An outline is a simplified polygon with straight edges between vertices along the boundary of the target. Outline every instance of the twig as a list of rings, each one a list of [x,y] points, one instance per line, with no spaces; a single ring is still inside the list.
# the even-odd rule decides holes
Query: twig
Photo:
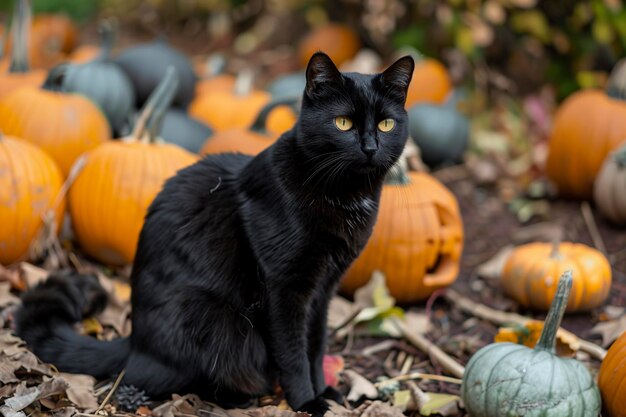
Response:
[[[592,212],[589,204],[586,200],[581,203],[581,209],[582,215],[588,230],[592,238],[595,247],[601,252],[606,255],[607,253],[606,247],[602,237],[599,231]]]
[[[456,377],[461,378],[464,372],[464,367],[457,362],[449,355],[442,350],[432,342],[420,334],[411,332],[402,321],[397,318],[391,318],[392,322],[402,333],[406,339],[416,347],[426,353],[432,358],[436,360],[442,367]]]
[[[414,372],[416,373],[403,374],[374,383],[374,386],[378,387],[383,386],[390,383],[394,381],[405,381],[417,379],[433,381],[437,381],[450,383],[459,385],[463,382],[461,379],[438,375],[424,373]]]
[[[108,403],[118,387],[125,374],[126,370],[124,369],[123,369],[118,376],[113,386],[103,401],[95,412],[94,414],[98,415],[102,410]]]
[[[345,327],[352,323],[361,312],[363,308],[360,308],[355,310],[352,314],[331,331],[329,338],[334,338],[337,333],[338,332]]]
[[[499,311],[482,304],[474,301],[449,288],[445,294],[445,298],[452,304],[469,314],[479,318],[499,325],[512,324],[516,324],[523,325],[532,320],[531,318],[517,314]],[[598,360],[603,360],[606,354],[606,350],[599,346],[591,342],[579,338],[572,333],[560,327],[558,333],[571,340],[575,340],[579,343],[580,349]]]

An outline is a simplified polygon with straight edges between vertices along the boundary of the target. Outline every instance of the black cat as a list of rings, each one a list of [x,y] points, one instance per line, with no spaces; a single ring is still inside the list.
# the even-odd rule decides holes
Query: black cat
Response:
[[[414,66],[412,57],[401,58],[380,75],[341,74],[327,55],[317,52],[308,63],[301,115],[296,125],[256,158],[235,153],[209,156],[171,178],[151,205],[142,230],[132,275],[132,336],[108,343],[75,334],[71,325],[101,304],[96,283],[88,277],[56,277],[25,295],[23,306],[16,315],[17,332],[43,360],[53,363],[62,371],[86,373],[102,378],[126,370],[124,383],[132,384],[155,396],[191,390],[222,404],[234,404],[273,391],[278,381],[291,407],[320,417],[329,406],[324,398],[340,398],[339,394],[325,385],[322,365],[326,339],[327,306],[340,278],[365,245],[375,222],[384,175],[400,156],[407,138],[407,115],[403,106]]]

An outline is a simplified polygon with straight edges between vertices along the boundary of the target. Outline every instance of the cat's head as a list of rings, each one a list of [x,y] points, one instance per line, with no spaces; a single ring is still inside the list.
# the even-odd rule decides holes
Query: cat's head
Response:
[[[375,171],[384,172],[393,165],[401,154],[408,136],[408,124],[405,102],[414,67],[414,60],[409,56],[400,58],[382,73],[370,75],[355,73],[341,73],[326,54],[319,52],[311,57],[306,72],[306,84],[298,126],[300,141],[299,146],[316,166],[326,162],[329,168],[341,165],[343,170],[366,174]]]

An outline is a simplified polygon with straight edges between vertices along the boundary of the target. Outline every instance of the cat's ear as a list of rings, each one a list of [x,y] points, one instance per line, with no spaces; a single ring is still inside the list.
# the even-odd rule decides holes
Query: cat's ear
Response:
[[[306,87],[305,91],[308,96],[313,96],[316,90],[321,84],[332,83],[341,83],[342,78],[339,71],[329,56],[322,52],[317,52],[310,58],[306,72]]]
[[[393,89],[402,95],[402,100],[405,101],[406,99],[408,89],[413,73],[415,65],[412,56],[404,56],[396,61],[383,72],[382,75],[383,84],[388,87]]]

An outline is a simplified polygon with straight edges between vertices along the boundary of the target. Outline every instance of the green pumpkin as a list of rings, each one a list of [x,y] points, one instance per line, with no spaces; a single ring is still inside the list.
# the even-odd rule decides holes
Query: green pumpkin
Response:
[[[436,167],[444,164],[457,163],[461,162],[462,157],[468,146],[470,129],[468,119],[456,110],[457,97],[453,96],[444,105],[425,104],[418,104],[408,109],[409,127],[409,134],[420,149],[422,159],[429,167]]]
[[[100,107],[107,118],[112,129],[116,136],[120,136],[129,123],[132,114],[134,110],[135,98],[135,93],[133,85],[124,71],[111,61],[110,56],[115,34],[110,24],[105,22],[100,26],[101,34],[102,51],[99,57],[85,64],[61,64],[66,67],[64,75],[61,81],[63,91],[72,92],[84,95]]]
[[[573,359],[558,358],[555,353],[555,344],[556,334],[566,308],[572,284],[571,271],[567,271],[562,276],[540,338],[534,349],[511,343],[499,343],[491,344],[479,350],[470,360],[464,373],[461,394],[468,414],[473,417],[599,417],[601,402],[599,390],[590,374],[583,364]]]
[[[286,98],[301,98],[303,94],[306,84],[305,72],[297,72],[281,76],[276,79],[267,87],[267,91],[271,94],[273,99],[278,100]]]

